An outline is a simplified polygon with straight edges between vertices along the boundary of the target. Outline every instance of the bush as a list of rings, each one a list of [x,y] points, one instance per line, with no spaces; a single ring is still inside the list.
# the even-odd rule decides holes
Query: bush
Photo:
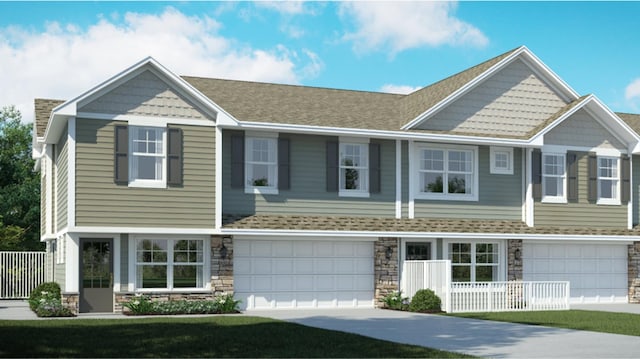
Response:
[[[426,313],[439,312],[441,311],[441,300],[432,290],[428,289],[421,289],[415,293],[409,305],[409,311]]]
[[[127,302],[123,303],[123,307],[129,308],[129,312],[124,314],[139,315],[165,315],[188,314],[213,314],[238,313],[238,305],[240,301],[234,299],[232,294],[225,294],[215,297],[215,300],[206,300],[194,301],[186,300],[164,301],[153,301],[148,296],[137,294],[134,298]]]
[[[397,310],[408,310],[409,301],[408,297],[403,296],[401,291],[394,291],[382,298],[382,302],[384,303],[386,308]]]
[[[31,310],[35,312],[38,317],[70,317],[75,315],[70,310],[62,305],[61,296],[61,290],[59,285],[54,282],[47,282],[40,285],[33,290],[28,300]]]
[[[61,298],[61,290],[59,284],[54,282],[46,282],[39,285],[32,291],[28,300],[31,310],[35,312],[37,308],[40,304],[43,297]]]

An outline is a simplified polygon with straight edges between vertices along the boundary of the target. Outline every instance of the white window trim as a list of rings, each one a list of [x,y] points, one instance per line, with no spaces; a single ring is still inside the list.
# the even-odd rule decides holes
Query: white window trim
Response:
[[[143,125],[145,126],[130,125],[128,129],[129,133],[128,154],[129,180],[128,187],[150,188],[166,188],[167,174],[167,133],[166,126],[155,126]],[[145,180],[133,178],[133,145],[134,137],[131,133],[139,128],[153,128],[162,130],[162,175],[161,180]]]
[[[437,250],[436,244],[437,240],[435,238],[431,239],[417,238],[401,238],[400,254],[400,258],[401,262],[406,261],[406,247],[408,243],[429,243],[431,247],[431,260],[437,260],[437,254],[436,250]]]
[[[275,195],[279,194],[278,185],[278,139],[277,134],[266,134],[249,132],[245,134],[245,154],[244,163],[245,167],[244,171],[245,193],[250,194],[268,194]],[[274,143],[274,156],[275,162],[266,164],[275,165],[274,182],[273,186],[257,186],[249,185],[249,167],[254,161],[249,161],[249,157],[251,150],[252,139],[263,139],[275,142]]]
[[[368,142],[358,141],[350,141],[353,139],[342,139],[341,137],[339,144],[339,157],[338,161],[339,181],[339,191],[338,193],[339,197],[357,197],[366,198],[370,197],[370,193],[369,189],[370,185],[370,179],[369,156],[370,156]],[[366,171],[366,180],[363,185],[366,189],[344,189],[345,181],[342,175],[343,164],[342,163],[342,154],[345,150],[343,148],[348,145],[360,146],[361,150],[361,157],[365,157],[365,162],[361,165],[356,167],[352,166],[349,168],[353,168]],[[362,156],[363,152],[367,155]],[[345,142],[341,141],[345,140]]]
[[[505,281],[507,272],[506,251],[507,242],[499,240],[484,240],[480,239],[476,240],[472,239],[445,239],[443,242],[443,258],[449,260],[449,244],[454,243],[471,243],[471,262],[469,266],[473,269],[476,267],[476,248],[477,244],[493,244],[498,246],[498,266],[497,264],[498,277],[496,281]],[[475,278],[475,270],[470,270],[471,275],[470,280]],[[452,261],[451,265],[453,268],[454,264]]]
[[[597,163],[597,205],[621,205],[620,195],[621,187],[621,164],[620,157],[608,156],[598,156],[596,161]],[[616,168],[617,177],[614,179],[617,181],[616,189],[615,198],[601,198],[601,188],[600,165],[600,159],[612,159],[616,161],[617,169]],[[606,178],[609,179],[613,179],[615,178]]]
[[[478,201],[479,195],[479,151],[478,146],[429,144],[423,143],[416,143],[413,155],[413,162],[415,162],[414,170],[411,175],[415,180],[415,198],[419,199],[444,200],[449,201]],[[446,154],[449,150],[457,151],[455,150],[471,151],[473,155],[473,185],[471,189],[471,194],[467,194],[429,193],[422,192],[420,188],[420,173],[421,173],[419,164],[420,158],[420,152],[424,149],[444,150]],[[445,156],[445,166],[448,166],[447,161],[448,156]]]
[[[513,148],[507,147],[502,147],[490,146],[490,174],[501,174],[512,175],[514,172],[514,155],[513,157],[514,152]],[[508,167],[506,168],[497,167],[496,162],[495,155],[499,153],[508,153]]]
[[[567,203],[567,173],[566,156],[566,152],[562,153],[554,152],[543,152],[541,155],[541,177],[542,185],[541,183],[542,197],[541,202],[546,203]],[[545,156],[561,156],[564,170],[562,177],[563,185],[563,196],[550,196],[546,195],[546,184],[544,170],[544,160]]]
[[[130,235],[128,243],[129,256],[129,279],[128,288],[133,291],[142,293],[149,292],[174,292],[178,293],[183,292],[206,292],[211,290],[210,271],[211,264],[210,253],[211,246],[209,237],[191,236],[148,235]],[[136,277],[137,279],[137,244],[138,240],[170,240],[174,241],[183,240],[199,240],[203,241],[203,288],[170,288],[170,284],[172,279],[168,272],[167,279],[167,288],[137,288]],[[168,249],[167,254],[168,259],[170,254]]]

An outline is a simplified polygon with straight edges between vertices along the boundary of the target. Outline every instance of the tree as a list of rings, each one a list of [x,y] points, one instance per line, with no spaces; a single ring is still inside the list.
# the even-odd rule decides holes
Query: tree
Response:
[[[40,175],[34,171],[34,161],[31,157],[32,132],[32,126],[21,122],[21,113],[13,106],[7,106],[0,109],[0,250],[41,250],[44,246],[40,241]]]

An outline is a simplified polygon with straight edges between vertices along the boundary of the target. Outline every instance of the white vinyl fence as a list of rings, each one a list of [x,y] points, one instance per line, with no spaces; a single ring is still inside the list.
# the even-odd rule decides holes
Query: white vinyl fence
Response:
[[[404,261],[402,269],[401,291],[410,298],[420,289],[431,289],[440,297],[444,311],[453,313],[460,312],[530,311],[535,310],[569,310],[570,286],[569,282],[563,281],[513,281],[491,282],[451,282],[451,262],[447,260],[433,260],[431,261]]]
[[[32,290],[40,284],[46,281],[46,260],[47,256],[45,252],[0,252],[0,299],[21,299],[28,298]]]

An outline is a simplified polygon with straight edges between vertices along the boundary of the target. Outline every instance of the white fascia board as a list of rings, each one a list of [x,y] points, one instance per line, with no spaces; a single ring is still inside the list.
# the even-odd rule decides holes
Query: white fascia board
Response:
[[[428,118],[444,108],[499,71],[519,57],[523,57],[525,63],[531,66],[532,70],[538,74],[544,79],[551,79],[550,85],[564,96],[567,101],[571,101],[579,98],[578,93],[574,90],[548,67],[525,46],[521,46],[520,48],[510,55],[503,59],[469,82],[432,107],[428,109],[413,120],[402,127],[403,130],[412,128],[422,123]]]
[[[280,237],[289,236],[342,237],[391,237],[414,238],[435,238],[458,239],[506,239],[541,240],[564,241],[603,241],[630,242],[639,240],[640,236],[585,235],[540,234],[495,233],[467,233],[445,232],[407,232],[373,231],[342,231],[320,230],[289,230],[233,229],[222,229],[219,234],[224,235],[259,236]]]
[[[234,129],[271,131],[293,133],[344,136],[376,138],[382,139],[423,141],[452,143],[480,145],[498,145],[516,147],[520,147],[530,145],[529,140],[509,139],[487,137],[465,136],[456,135],[415,133],[403,131],[390,131],[347,128],[316,126],[298,125],[292,124],[253,122],[247,121],[245,122],[240,122],[240,126],[222,126],[223,128]]]
[[[68,231],[70,233],[82,233],[89,234],[93,233],[98,234],[102,233],[109,234],[123,233],[134,234],[166,234],[175,235],[179,234],[192,235],[211,235],[220,234],[220,231],[213,228],[173,228],[151,227],[109,227],[77,226],[75,227],[70,227]]]

